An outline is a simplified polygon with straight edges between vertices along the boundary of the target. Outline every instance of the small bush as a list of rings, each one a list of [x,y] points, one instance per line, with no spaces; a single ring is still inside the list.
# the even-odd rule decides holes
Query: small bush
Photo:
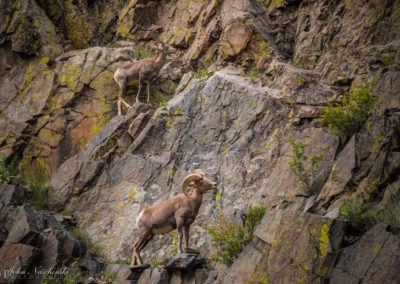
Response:
[[[150,100],[152,104],[158,106],[156,107],[164,110],[168,101],[172,96],[172,95],[164,93],[159,89],[157,87],[151,86],[150,96]]]
[[[373,81],[364,81],[360,86],[354,89],[343,98],[344,99],[339,100],[337,106],[330,102],[327,104],[327,108],[323,118],[325,123],[327,123],[331,129],[345,135],[352,135],[360,130],[368,119],[371,116],[376,113],[382,101],[376,96],[372,94],[373,85]]]
[[[32,204],[35,208],[40,209],[50,209],[51,206],[49,196],[49,189],[47,186],[47,182],[49,178],[48,174],[43,170],[33,170],[29,167],[25,167],[22,172],[22,181],[30,190],[26,200],[26,202]]]
[[[0,163],[0,183],[2,183],[7,184],[11,182],[11,178],[14,177],[14,170],[13,163],[7,165],[5,160],[3,159]]]
[[[308,193],[312,194],[317,193],[311,187],[311,179],[314,175],[319,166],[319,163],[323,157],[324,154],[314,155],[310,158],[305,155],[305,146],[307,145],[303,140],[290,139],[289,141],[291,145],[294,156],[293,160],[289,162],[290,168],[293,173],[306,185]],[[307,167],[302,163],[307,161],[310,160],[310,167]]]
[[[161,261],[157,260],[156,259],[153,263],[153,267],[157,268],[157,267],[161,265]]]
[[[204,69],[200,68],[198,68],[194,76],[196,78],[200,78],[204,77],[208,78],[212,76],[215,72],[212,71],[210,72]]]
[[[147,47],[136,47],[134,51],[133,57],[138,59],[145,58],[151,58],[155,56],[155,52],[151,49]]]
[[[374,181],[364,192],[345,201],[343,203],[339,210],[339,216],[348,220],[357,227],[365,229],[379,223],[383,223],[396,225],[400,225],[400,221],[399,200],[399,193],[395,194],[387,204],[379,204],[379,181]]]
[[[212,237],[211,241],[212,241],[218,249],[212,259],[223,264],[230,266],[244,248],[253,238],[254,229],[261,221],[266,211],[265,206],[251,206],[251,204],[246,213],[247,216],[244,228],[241,224],[236,224],[228,220],[222,213],[218,217],[218,225],[204,226],[204,228]]]

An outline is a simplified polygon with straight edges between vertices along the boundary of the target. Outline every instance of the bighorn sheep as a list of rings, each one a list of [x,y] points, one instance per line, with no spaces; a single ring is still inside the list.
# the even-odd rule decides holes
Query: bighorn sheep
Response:
[[[197,215],[202,202],[202,198],[204,193],[209,190],[216,190],[216,183],[205,176],[205,174],[202,170],[198,169],[184,179],[182,186],[183,193],[177,195],[172,198],[155,204],[143,210],[136,219],[136,223],[140,233],[138,241],[134,244],[131,266],[139,265],[143,264],[142,260],[139,254],[155,234],[164,234],[170,232],[174,229],[177,229],[178,235],[178,253],[183,253],[182,246],[183,230],[185,234],[185,243],[186,251],[188,251],[189,237],[189,230],[190,226],[194,221]],[[190,183],[191,187],[190,193],[187,189]]]
[[[119,95],[117,104],[118,108],[118,114],[121,115],[122,114],[121,107],[121,102],[128,108],[132,107],[122,98],[126,95],[126,90],[127,86],[134,85],[138,84],[138,91],[136,97],[136,102],[138,102],[141,89],[142,82],[147,82],[147,103],[149,103],[150,92],[149,90],[150,86],[150,82],[157,76],[160,70],[165,63],[167,54],[175,51],[176,50],[160,42],[161,47],[157,47],[158,53],[156,57],[152,58],[145,58],[132,62],[125,66],[118,68],[114,74],[114,80],[118,83],[119,87]]]

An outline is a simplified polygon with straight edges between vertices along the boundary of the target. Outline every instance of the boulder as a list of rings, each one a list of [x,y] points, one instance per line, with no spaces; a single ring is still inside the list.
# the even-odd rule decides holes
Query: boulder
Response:
[[[332,273],[332,277],[329,283],[353,283],[357,282],[361,283],[398,283],[400,280],[399,270],[400,272],[400,241],[398,237],[399,229],[383,224],[376,225],[363,235],[360,240],[349,246],[344,248],[339,260]]]
[[[9,233],[5,242],[10,243],[19,243],[28,244],[36,247],[40,247],[41,230],[46,229],[46,225],[44,216],[36,211],[32,206],[28,204],[23,205],[18,207],[18,210],[16,214],[15,221]]]
[[[245,283],[259,279],[267,279],[273,283],[281,281],[292,283],[299,281],[306,283],[314,283],[330,277],[336,255],[341,247],[343,236],[345,232],[345,223],[338,220],[322,217],[315,214],[303,213],[287,210],[272,210],[266,213],[261,223],[256,229],[252,244],[248,245],[239,257],[224,275],[219,277],[223,283]]]
[[[32,267],[41,256],[41,251],[33,246],[22,244],[15,244],[5,243],[0,249],[0,281],[10,283],[17,283],[21,281],[18,279],[29,279],[29,272]]]
[[[199,254],[195,254],[183,253],[181,254],[177,254],[170,258],[165,260],[163,263],[163,266],[168,269],[172,269],[174,270],[178,269],[187,270],[192,270],[203,267],[206,263],[206,258]]]
[[[153,269],[147,269],[143,272],[138,281],[138,284],[145,284],[149,283],[158,284],[168,284],[170,280],[171,276],[166,269],[160,268],[155,268]]]

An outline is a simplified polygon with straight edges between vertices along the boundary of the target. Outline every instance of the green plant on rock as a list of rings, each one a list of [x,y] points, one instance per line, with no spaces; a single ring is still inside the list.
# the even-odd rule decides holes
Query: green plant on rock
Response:
[[[373,84],[374,84],[373,80],[370,81],[364,80],[361,85],[355,88],[349,93],[348,93],[340,100],[335,104],[331,102],[327,103],[326,111],[323,117],[325,123],[327,123],[331,129],[345,135],[352,135],[360,130],[371,116],[376,113],[381,104],[381,100],[376,96],[372,94]]]
[[[305,147],[307,143],[301,140],[297,140],[293,138],[289,140],[291,145],[294,156],[292,160],[289,163],[291,171],[306,185],[308,192],[312,194],[316,194],[315,190],[312,189],[311,184],[311,179],[315,174],[319,166],[319,162],[323,159],[323,153],[318,155],[313,155],[310,159],[305,153]],[[303,164],[309,160],[311,165],[308,167]]]
[[[212,258],[212,259],[225,265],[230,266],[247,244],[249,244],[252,240],[255,227],[259,225],[266,211],[266,206],[254,206],[250,205],[246,213],[247,219],[246,217],[245,226],[241,224],[236,224],[229,220],[221,213],[218,217],[218,222],[216,225],[206,226],[202,227],[212,236],[211,240],[216,247],[216,251]]]
[[[156,108],[165,109],[166,106],[168,101],[172,96],[170,94],[162,92],[161,90],[156,87],[152,86],[151,87],[150,96],[150,100],[152,104],[157,106],[158,107]]]
[[[200,68],[198,68],[194,76],[196,78],[201,78],[205,77],[208,78],[214,75],[215,72],[211,71],[208,71],[204,69]]]
[[[146,58],[151,58],[155,56],[155,52],[151,49],[145,46],[146,47],[139,47],[135,48],[133,55],[134,58],[139,58],[137,59]]]
[[[0,183],[2,183],[6,184],[10,183],[12,177],[14,177],[15,172],[13,164],[15,163],[11,162],[13,163],[7,165],[5,159],[3,159],[0,163]]]
[[[153,263],[153,267],[158,268],[156,267],[160,266],[162,262],[158,260],[155,260]]]
[[[398,191],[393,194],[388,202],[380,204],[378,199],[381,195],[379,188],[380,184],[379,180],[375,180],[364,190],[360,194],[352,196],[352,197],[345,201],[343,203],[339,210],[339,216],[346,219],[358,228],[365,229],[371,227],[376,224],[381,223],[396,225],[400,225],[400,212],[399,210],[400,192]]]
[[[22,182],[28,187],[29,191],[26,201],[31,204],[38,209],[50,209],[51,205],[49,194],[49,189],[47,185],[49,178],[48,174],[44,170],[40,169],[33,169],[27,166],[22,169]]]

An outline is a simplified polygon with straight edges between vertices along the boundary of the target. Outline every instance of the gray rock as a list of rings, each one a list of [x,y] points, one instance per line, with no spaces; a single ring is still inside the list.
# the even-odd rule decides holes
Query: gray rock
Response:
[[[32,246],[23,244],[15,244],[5,243],[0,249],[0,271],[2,272],[0,275],[0,281],[8,283],[19,283],[20,281],[18,277],[29,277],[29,272],[32,267],[41,256],[40,250]],[[6,273],[7,269],[9,271],[16,271],[20,270],[22,275],[13,274],[8,276]]]
[[[15,222],[10,231],[6,240],[7,243],[19,243],[28,244],[36,247],[40,247],[40,235],[42,230],[46,229],[45,219],[42,214],[38,214],[32,206],[28,204],[23,205],[18,207],[17,214],[15,218]]]
[[[344,249],[336,266],[332,273],[331,283],[355,283],[353,281],[367,283],[398,283],[400,280],[399,270],[400,272],[400,241],[396,235],[391,232],[392,228],[387,225],[380,224],[375,226],[362,236],[362,238],[350,246]]]
[[[155,268],[153,269],[147,269],[143,272],[138,281],[138,284],[146,284],[150,283],[155,284],[168,284],[170,280],[171,276],[166,269],[160,268]]]
[[[195,254],[183,253],[181,254],[177,254],[170,258],[165,260],[162,264],[168,269],[175,269],[192,270],[203,267],[206,263],[206,258],[199,254]]]

